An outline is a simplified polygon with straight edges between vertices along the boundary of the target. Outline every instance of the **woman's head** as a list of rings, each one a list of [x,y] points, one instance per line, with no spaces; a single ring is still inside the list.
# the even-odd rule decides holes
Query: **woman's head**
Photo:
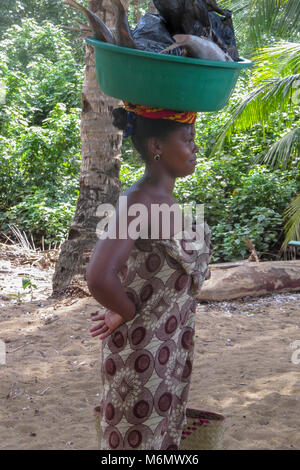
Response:
[[[133,145],[140,154],[145,163],[149,165],[155,164],[164,167],[172,176],[176,177],[185,176],[194,172],[198,147],[196,147],[194,140],[195,135],[194,124],[188,124],[166,119],[152,119],[132,113],[128,113],[124,108],[118,108],[113,111],[114,125],[119,129],[125,131],[131,125],[131,137]],[[161,156],[159,160],[154,159],[157,155]]]

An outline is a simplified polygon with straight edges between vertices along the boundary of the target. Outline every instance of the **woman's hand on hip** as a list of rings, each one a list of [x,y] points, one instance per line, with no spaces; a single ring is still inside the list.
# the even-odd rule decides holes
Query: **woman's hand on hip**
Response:
[[[121,325],[127,321],[118,313],[108,309],[105,313],[100,314],[92,319],[92,321],[100,321],[97,325],[90,329],[91,335],[94,337],[99,336],[99,339],[103,340],[112,334],[114,330],[118,328]]]

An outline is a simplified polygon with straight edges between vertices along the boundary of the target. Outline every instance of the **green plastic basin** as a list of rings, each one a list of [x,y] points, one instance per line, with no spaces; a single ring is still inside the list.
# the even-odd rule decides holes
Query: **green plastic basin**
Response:
[[[237,62],[223,62],[189,58],[149,52],[116,46],[90,38],[86,38],[87,43],[95,47],[96,74],[101,91],[110,96],[137,104],[159,107],[181,111],[201,111],[206,112],[220,110],[226,105],[239,77],[241,70],[253,66],[252,61],[242,58]]]

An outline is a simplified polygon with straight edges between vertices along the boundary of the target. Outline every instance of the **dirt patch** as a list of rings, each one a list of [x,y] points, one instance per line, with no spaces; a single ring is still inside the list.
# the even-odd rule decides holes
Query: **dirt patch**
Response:
[[[53,263],[46,266],[21,262],[21,255],[8,253],[2,248],[0,252],[0,338],[6,345],[6,365],[0,365],[0,449],[97,449],[93,418],[93,407],[98,404],[99,391],[100,341],[90,336],[91,314],[100,306],[91,298],[70,298],[60,301],[50,300]],[[291,344],[300,339],[300,294],[292,293],[218,303],[199,303],[196,312],[196,342],[193,375],[188,406],[221,413],[228,419],[224,442],[224,449],[300,449],[300,438],[298,430],[300,415],[300,364],[293,363],[292,356],[295,351]],[[33,290],[33,300],[30,294],[22,297],[22,303],[18,306],[16,298],[7,297],[9,293],[22,292],[22,278],[29,278],[38,287]]]

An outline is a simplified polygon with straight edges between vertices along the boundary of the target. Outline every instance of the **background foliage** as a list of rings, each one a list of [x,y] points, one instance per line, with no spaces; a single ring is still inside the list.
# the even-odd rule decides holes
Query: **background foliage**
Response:
[[[25,1],[9,0],[0,6],[0,81],[6,85],[6,102],[0,106],[0,230],[10,235],[9,224],[17,224],[20,229],[32,234],[37,244],[43,235],[48,243],[59,242],[64,239],[73,216],[79,189],[80,151],[80,114],[84,61],[84,43],[76,40],[73,32],[63,29],[62,25],[75,26],[76,12],[65,7],[62,1],[49,0]],[[199,151],[199,160],[195,174],[176,181],[175,196],[181,202],[205,203],[205,216],[212,230],[214,249],[213,262],[229,261],[248,257],[249,253],[243,239],[245,235],[253,242],[262,259],[275,259],[284,237],[283,211],[300,190],[299,159],[293,159],[289,166],[273,169],[264,162],[259,164],[257,157],[265,155],[272,145],[288,132],[299,127],[299,106],[294,106],[293,111],[272,109],[266,125],[261,121],[249,127],[235,130],[224,142],[220,152],[212,155],[212,150],[233,111],[252,91],[251,72],[243,72],[228,106],[218,113],[200,113],[196,126]],[[284,24],[285,12],[284,8],[271,22],[266,22],[261,2],[249,17],[250,1],[220,1],[234,11],[239,51],[241,56],[250,57],[263,45],[271,46],[281,40],[298,42],[298,34],[295,28],[277,28],[278,24]],[[143,174],[144,166],[133,150],[129,139],[123,142],[123,160],[120,174],[124,190]],[[147,9],[147,1],[135,0],[130,3],[129,17],[132,27]],[[261,21],[265,26],[256,28]]]

